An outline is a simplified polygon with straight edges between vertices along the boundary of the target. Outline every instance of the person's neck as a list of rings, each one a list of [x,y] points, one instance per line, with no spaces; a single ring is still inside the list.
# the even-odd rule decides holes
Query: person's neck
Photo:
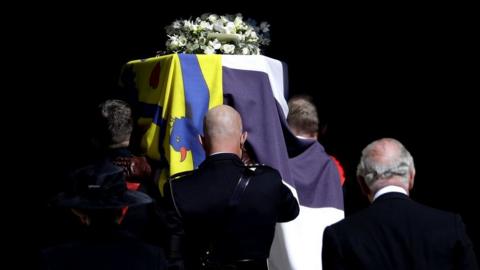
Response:
[[[116,144],[112,144],[107,147],[110,149],[112,149],[125,148],[129,146],[129,141],[124,141]]]
[[[220,154],[236,154],[231,152],[226,152],[222,151],[224,152],[215,152],[208,154],[208,156],[212,156]]]
[[[207,152],[207,156],[211,156],[213,155],[225,153],[234,154],[238,156],[240,159],[241,155],[241,151],[237,149],[225,148],[213,148],[208,151]]]
[[[300,135],[296,135],[297,138],[307,140],[315,140],[317,139],[313,137],[309,137]]]
[[[316,140],[318,139],[318,137],[317,133],[310,133],[295,131],[294,134],[297,138],[303,139]]]

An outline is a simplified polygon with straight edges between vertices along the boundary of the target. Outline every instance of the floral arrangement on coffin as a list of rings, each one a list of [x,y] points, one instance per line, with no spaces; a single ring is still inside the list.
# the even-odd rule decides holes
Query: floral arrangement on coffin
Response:
[[[168,39],[166,43],[166,47],[167,53],[215,54],[229,54],[252,55],[257,55],[261,54],[261,46],[269,45],[269,24],[265,22],[261,22],[259,26],[252,20],[243,21],[242,14],[220,16],[216,14],[204,14],[192,20],[176,20],[170,25],[166,27]]]

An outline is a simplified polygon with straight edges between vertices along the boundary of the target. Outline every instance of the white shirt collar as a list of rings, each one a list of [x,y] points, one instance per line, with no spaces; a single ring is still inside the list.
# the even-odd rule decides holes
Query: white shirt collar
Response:
[[[305,140],[317,140],[315,138],[307,137],[296,135],[297,138]]]
[[[404,194],[408,196],[408,193],[402,188],[397,186],[389,185],[382,188],[376,192],[373,198],[373,202],[374,201],[379,197],[384,194],[392,192],[396,192]]]
[[[221,154],[228,153],[229,154],[233,154],[235,153],[227,152],[214,152],[216,153],[212,153],[208,156],[211,156]]]

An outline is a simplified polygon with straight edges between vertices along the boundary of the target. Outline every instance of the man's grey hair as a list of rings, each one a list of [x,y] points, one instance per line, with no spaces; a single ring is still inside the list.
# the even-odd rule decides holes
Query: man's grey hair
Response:
[[[357,168],[357,176],[362,177],[370,188],[376,183],[383,180],[389,180],[395,176],[399,176],[403,185],[408,185],[408,182],[410,174],[415,171],[413,158],[407,149],[397,140],[389,138],[384,138],[370,143],[362,152],[362,156],[359,164]]]

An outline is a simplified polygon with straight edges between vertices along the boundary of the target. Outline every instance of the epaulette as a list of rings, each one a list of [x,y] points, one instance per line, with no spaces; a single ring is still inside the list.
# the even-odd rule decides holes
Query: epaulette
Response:
[[[247,164],[246,167],[251,170],[254,171],[255,171],[259,168],[269,167],[267,165],[258,163],[253,163],[255,164]]]
[[[257,172],[258,173],[266,172],[271,171],[277,171],[272,167],[268,165],[259,163],[254,163],[256,164],[250,164],[246,165],[246,167],[253,171]]]
[[[255,164],[250,164],[244,165],[247,167],[260,167],[267,166],[267,165],[259,163],[253,163]]]
[[[175,174],[169,177],[168,180],[169,182],[175,180],[177,180],[189,175],[193,174],[194,171],[192,170],[190,171],[186,171]]]

